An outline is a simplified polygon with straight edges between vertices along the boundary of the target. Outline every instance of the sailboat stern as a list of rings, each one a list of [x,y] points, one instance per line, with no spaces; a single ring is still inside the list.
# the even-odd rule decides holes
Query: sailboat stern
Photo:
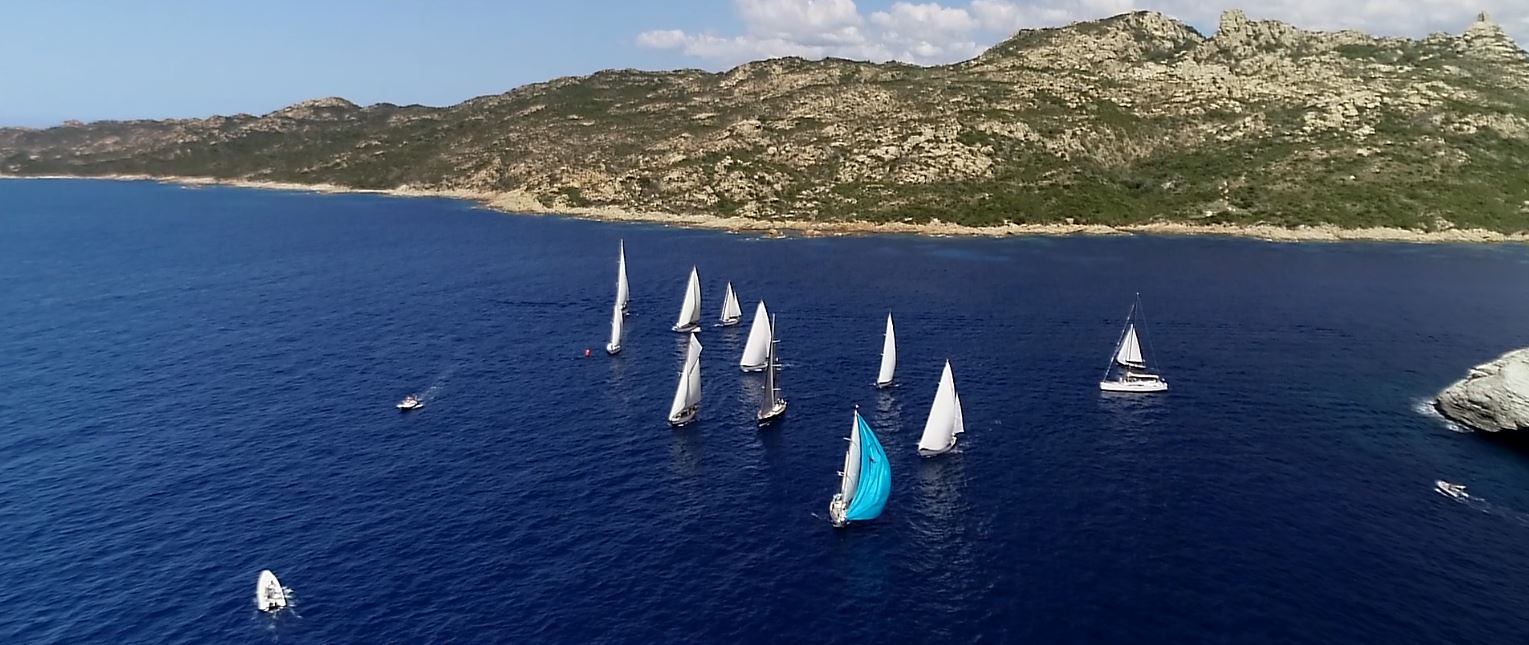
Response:
[[[677,428],[691,423],[696,419],[698,411],[698,406],[693,406],[681,410],[668,418],[668,423],[673,427]]]
[[[762,427],[769,425],[783,415],[787,407],[787,401],[780,399],[768,410],[762,410],[756,413],[757,421],[758,425]]]

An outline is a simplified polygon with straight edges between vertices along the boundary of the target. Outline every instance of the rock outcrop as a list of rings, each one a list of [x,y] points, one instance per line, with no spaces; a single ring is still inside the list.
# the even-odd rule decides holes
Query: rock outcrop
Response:
[[[586,207],[689,216],[717,215],[793,221],[950,222],[971,226],[1059,223],[1116,226],[1176,224],[1282,227],[1392,228],[1423,233],[1449,231],[1529,232],[1529,183],[1522,181],[1522,161],[1529,158],[1529,56],[1485,15],[1459,32],[1416,40],[1310,30],[1229,11],[1209,38],[1170,16],[1145,10],[1056,28],[1023,30],[970,61],[941,66],[784,58],[748,63],[725,72],[613,70],[539,83],[441,108],[382,104],[362,107],[340,98],[317,99],[265,114],[182,120],[73,123],[43,130],[0,128],[0,175],[144,175],[522,195],[548,208]]]
[[[1465,378],[1447,388],[1436,397],[1435,406],[1446,418],[1476,430],[1491,432],[1518,430],[1529,430],[1529,347],[1508,353],[1491,362],[1473,368]]]

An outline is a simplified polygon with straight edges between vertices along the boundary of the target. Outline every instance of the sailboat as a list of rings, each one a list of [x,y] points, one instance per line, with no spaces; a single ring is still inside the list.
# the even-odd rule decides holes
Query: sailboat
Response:
[[[626,268],[626,260],[624,250],[624,239],[619,242],[618,261],[618,268],[616,301],[616,305],[622,314],[626,314],[628,310],[629,295],[629,291]]]
[[[773,316],[769,327],[770,335],[766,361],[764,390],[759,409],[756,416],[758,424],[762,426],[767,425],[785,412],[788,403],[781,398],[777,380],[778,357],[776,351],[777,341],[774,334],[776,326]]]
[[[690,274],[685,296],[679,315],[675,324],[671,329],[676,332],[687,333],[699,331],[701,314],[701,294],[697,269],[693,266]]]
[[[1168,390],[1168,385],[1162,377],[1152,372],[1148,368],[1137,329],[1138,319],[1145,328],[1145,323],[1140,314],[1140,298],[1139,293],[1128,315],[1126,324],[1111,361],[1099,386],[1102,391],[1113,392],[1142,393],[1162,392]]]
[[[918,451],[921,457],[930,457],[945,453],[953,449],[957,441],[957,435],[964,432],[964,419],[959,396],[955,388],[951,366],[947,359],[923,434],[918,444]]]
[[[606,350],[609,355],[614,355],[620,352],[622,348],[621,342],[623,333],[624,315],[619,302],[613,306],[613,311],[611,325],[611,334],[610,339],[606,346]]]
[[[884,450],[872,429],[859,414],[857,408],[854,413],[849,443],[841,476],[839,492],[832,498],[829,508],[830,521],[835,528],[841,528],[852,522],[872,520],[880,515],[891,492],[891,478],[890,465]]]
[[[701,398],[701,389],[699,357],[702,348],[696,337],[692,335],[689,340],[684,364],[680,374],[674,397],[668,417],[668,421],[671,426],[678,427],[690,423],[695,419]]]
[[[741,319],[741,309],[737,298],[730,282],[726,286],[726,291],[722,309],[718,325],[724,327],[737,325]]]
[[[892,386],[896,363],[896,352],[895,335],[892,317],[890,312],[887,317],[881,363],[876,382],[876,388],[886,388]]]
[[[750,332],[739,364],[742,371],[747,372],[757,372],[765,370],[771,335],[769,315],[764,302],[760,301],[756,309]]]
[[[273,612],[287,606],[288,600],[284,589],[274,573],[269,570],[262,570],[259,574],[257,582],[256,601],[257,608],[264,612]]]

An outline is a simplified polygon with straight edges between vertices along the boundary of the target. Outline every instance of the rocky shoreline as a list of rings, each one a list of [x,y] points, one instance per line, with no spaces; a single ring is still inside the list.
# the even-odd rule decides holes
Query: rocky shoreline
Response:
[[[484,207],[509,214],[556,215],[603,221],[653,223],[686,228],[711,229],[774,235],[795,234],[813,236],[899,234],[954,237],[959,236],[984,237],[1095,235],[1140,235],[1244,237],[1277,242],[1329,242],[1368,241],[1415,243],[1529,243],[1529,233],[1508,234],[1482,229],[1458,229],[1427,231],[1382,227],[1348,229],[1329,225],[1292,227],[1268,225],[1201,225],[1165,222],[1119,227],[1089,224],[1010,224],[987,227],[972,227],[937,220],[920,224],[891,222],[786,220],[634,211],[608,206],[586,207],[563,206],[549,207],[524,191],[496,192],[402,187],[391,189],[361,189],[325,183],[312,184],[220,178],[126,174],[91,176],[60,175],[24,176],[0,174],[0,179],[60,179],[156,182],[192,186],[220,186],[301,192],[377,194],[406,197],[437,197],[472,201]]]
[[[1472,368],[1466,377],[1445,389],[1435,398],[1435,408],[1448,419],[1475,430],[1489,432],[1529,430],[1529,347],[1509,352],[1488,363]]]

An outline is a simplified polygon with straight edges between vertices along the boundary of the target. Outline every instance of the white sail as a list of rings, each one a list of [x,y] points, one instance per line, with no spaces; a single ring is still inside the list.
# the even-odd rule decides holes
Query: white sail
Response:
[[[1145,363],[1134,324],[1128,324],[1126,334],[1116,355],[1116,361],[1126,367],[1145,367]]]
[[[685,297],[681,309],[674,326],[676,330],[698,324],[701,318],[700,287],[697,269],[693,267],[689,277]]]
[[[621,347],[621,343],[624,320],[621,304],[618,302],[613,308],[613,315],[611,323],[611,335],[608,345],[608,349]]]
[[[955,434],[964,431],[964,422],[959,399],[955,389],[950,362],[946,362],[924,431],[918,445],[920,451],[932,453],[944,452],[955,444]]]
[[[673,401],[669,413],[669,418],[673,419],[684,409],[700,402],[700,388],[699,355],[701,351],[701,345],[695,337],[691,336],[686,355],[684,366],[681,371]]]
[[[751,329],[739,364],[741,369],[745,371],[759,371],[765,367],[771,333],[768,313],[764,302],[760,301],[756,309]]]
[[[626,268],[626,261],[624,251],[624,240],[620,242],[618,258],[618,272],[616,302],[618,309],[624,313],[628,309],[629,291]]]
[[[857,413],[852,420],[852,426],[848,449],[846,453],[844,466],[841,472],[841,494],[844,507],[847,508],[853,499],[860,475],[860,444],[861,440]]]
[[[738,301],[730,282],[726,286],[726,291],[722,309],[720,319],[724,323],[738,320],[741,316],[741,309]]]
[[[885,386],[892,382],[896,365],[896,352],[895,335],[892,317],[889,312],[887,319],[880,367],[876,383],[880,386]]]
[[[701,378],[699,358],[701,351],[701,345],[695,337],[691,335],[689,348],[687,352],[686,375],[686,407],[695,406],[701,402]]]

